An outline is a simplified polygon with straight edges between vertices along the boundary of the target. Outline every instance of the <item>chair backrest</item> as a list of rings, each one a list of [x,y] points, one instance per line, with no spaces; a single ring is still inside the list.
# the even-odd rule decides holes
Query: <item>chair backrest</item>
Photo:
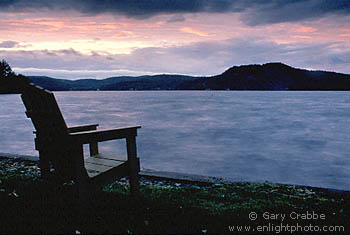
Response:
[[[31,83],[24,87],[21,97],[26,109],[27,118],[31,118],[33,124],[36,130],[36,134],[37,138],[36,143],[36,149],[40,150],[43,148],[57,148],[60,142],[66,138],[68,134],[67,126],[57,103],[53,93]]]

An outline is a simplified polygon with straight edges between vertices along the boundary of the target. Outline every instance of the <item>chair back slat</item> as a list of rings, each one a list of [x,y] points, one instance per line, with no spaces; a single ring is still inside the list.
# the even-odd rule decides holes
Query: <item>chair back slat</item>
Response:
[[[37,138],[40,146],[53,147],[58,147],[57,145],[59,141],[58,140],[66,139],[68,132],[67,126],[57,103],[53,93],[49,91],[37,86],[33,84],[29,84],[23,91],[21,97],[24,104],[26,108],[26,115],[31,119],[36,131]]]

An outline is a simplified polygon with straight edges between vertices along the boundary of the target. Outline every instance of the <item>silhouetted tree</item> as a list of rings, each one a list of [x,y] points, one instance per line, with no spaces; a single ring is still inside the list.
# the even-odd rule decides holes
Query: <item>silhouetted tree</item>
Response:
[[[14,75],[14,73],[11,68],[9,64],[4,60],[3,60],[1,61],[0,62],[0,78],[1,78],[10,77],[8,76]]]
[[[10,66],[5,60],[1,60],[0,63],[0,94],[17,93],[21,93],[21,92],[25,86],[29,83],[29,79],[26,77],[20,74],[18,75],[13,72]]]

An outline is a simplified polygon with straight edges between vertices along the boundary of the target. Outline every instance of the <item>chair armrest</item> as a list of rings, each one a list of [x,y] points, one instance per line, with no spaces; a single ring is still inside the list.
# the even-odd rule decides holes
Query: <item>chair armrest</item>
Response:
[[[97,124],[91,124],[93,125],[88,125],[76,126],[68,128],[68,133],[74,133],[78,132],[89,131],[96,130],[99,125]]]
[[[89,143],[106,141],[110,140],[119,139],[130,137],[137,136],[137,129],[142,127],[140,126],[136,126],[132,127],[129,127],[113,129],[93,131],[88,131],[76,133],[70,133],[69,135],[75,143],[83,144],[87,144]]]

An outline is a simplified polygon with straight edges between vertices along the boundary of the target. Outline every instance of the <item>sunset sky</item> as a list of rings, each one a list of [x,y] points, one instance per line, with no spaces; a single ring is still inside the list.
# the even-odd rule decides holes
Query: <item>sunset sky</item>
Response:
[[[0,0],[0,59],[5,59],[16,73],[27,75],[44,75],[59,78],[73,79],[84,78],[105,78],[110,76],[156,74],[163,73],[193,75],[216,75],[235,65],[280,62],[299,68],[334,71],[344,73],[350,73],[350,0],[183,0],[27,0]]]

